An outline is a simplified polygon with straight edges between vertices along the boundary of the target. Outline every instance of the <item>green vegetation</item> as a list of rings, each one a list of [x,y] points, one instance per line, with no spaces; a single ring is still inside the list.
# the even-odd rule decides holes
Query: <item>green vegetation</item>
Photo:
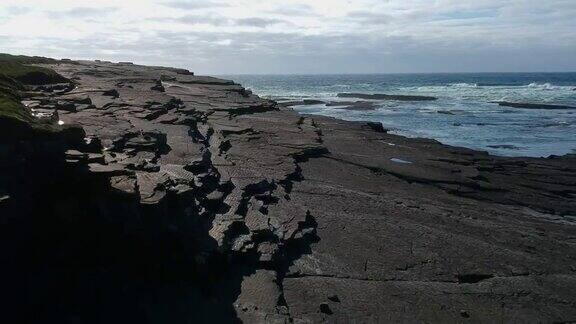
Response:
[[[69,82],[69,80],[59,75],[55,72],[47,68],[31,65],[32,64],[43,64],[56,63],[57,61],[52,59],[37,57],[15,56],[4,54],[0,54],[0,73],[6,76],[14,79],[24,84],[33,85],[52,84]]]
[[[31,122],[33,119],[29,111],[24,108],[20,102],[21,98],[20,97],[19,91],[23,89],[21,84],[13,79],[1,74],[0,75],[0,117],[10,117],[22,121]]]
[[[22,84],[11,77],[5,74],[3,69],[0,69],[0,118],[10,118],[29,123],[34,120],[28,109],[27,111],[20,102],[21,100],[20,93],[24,88]],[[0,67],[4,67],[1,64],[0,62]],[[14,73],[11,69],[10,73]]]
[[[6,54],[0,54],[0,125],[10,125],[19,130],[23,128],[32,128],[33,130],[50,131],[56,129],[57,127],[46,122],[41,121],[33,117],[30,111],[21,104],[21,93],[25,89],[25,85],[36,85],[71,82],[69,80],[59,75],[54,71],[44,67],[35,66],[29,64],[43,64],[56,62],[55,60],[44,58],[36,57],[14,56]]]
[[[0,53],[0,61],[5,62],[13,62],[23,64],[48,64],[57,63],[58,61],[54,59],[35,56],[31,57],[30,56],[16,55],[12,55],[8,54]]]

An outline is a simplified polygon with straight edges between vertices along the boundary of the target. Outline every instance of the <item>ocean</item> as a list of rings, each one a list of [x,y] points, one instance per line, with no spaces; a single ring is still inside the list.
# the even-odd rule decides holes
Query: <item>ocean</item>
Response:
[[[576,107],[576,73],[466,73],[462,74],[391,74],[369,75],[233,75],[221,76],[240,83],[262,97],[279,100],[317,99],[327,101],[353,101],[362,99],[337,98],[337,93],[376,93],[430,96],[439,97],[437,101],[416,102],[376,101],[377,109],[368,111],[347,110],[340,107],[329,107],[323,104],[295,106],[295,110],[300,113],[335,117],[343,120],[380,122],[393,133],[409,137],[433,138],[445,144],[487,151],[494,155],[543,157],[576,152],[576,109],[561,110],[529,109],[501,107],[494,101],[558,104]]]

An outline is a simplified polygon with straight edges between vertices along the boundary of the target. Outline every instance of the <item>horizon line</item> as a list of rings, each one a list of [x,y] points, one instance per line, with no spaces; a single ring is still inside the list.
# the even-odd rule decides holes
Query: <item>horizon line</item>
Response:
[[[515,71],[502,71],[480,72],[385,72],[363,73],[359,72],[349,73],[206,73],[198,72],[199,75],[226,76],[324,76],[347,75],[421,75],[444,74],[446,75],[453,74],[576,74],[576,70],[572,71],[521,71],[523,72]]]

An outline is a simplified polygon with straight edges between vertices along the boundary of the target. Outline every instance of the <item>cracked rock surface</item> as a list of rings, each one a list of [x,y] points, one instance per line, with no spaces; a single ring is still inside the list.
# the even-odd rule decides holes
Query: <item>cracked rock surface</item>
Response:
[[[111,227],[115,232],[111,245],[120,244],[119,251],[101,256],[97,265],[88,266],[88,277],[105,288],[88,287],[80,275],[78,286],[70,288],[69,296],[85,296],[87,303],[112,298],[90,308],[61,300],[68,307],[48,312],[55,318],[74,318],[88,323],[97,312],[103,321],[125,319],[155,322],[187,323],[196,320],[255,323],[382,322],[567,322],[576,320],[576,157],[526,158],[502,158],[467,149],[446,146],[432,140],[408,138],[387,134],[381,125],[347,122],[319,116],[302,116],[271,101],[261,99],[232,81],[196,76],[184,70],[126,64],[80,61],[49,66],[76,84],[60,92],[34,92],[29,99],[40,113],[57,110],[60,121],[83,127],[87,143],[68,149],[62,172],[80,174],[73,185],[92,189],[85,196],[58,200],[58,215],[75,214],[85,200],[91,209],[79,215],[94,217],[88,224],[97,224],[105,234]],[[97,231],[78,227],[84,220],[65,221],[72,231]],[[89,249],[116,250],[102,241]],[[0,205],[14,194],[0,192]],[[56,261],[55,268],[65,268],[70,263]],[[72,257],[85,253],[63,249]],[[60,275],[45,275],[58,283]]]

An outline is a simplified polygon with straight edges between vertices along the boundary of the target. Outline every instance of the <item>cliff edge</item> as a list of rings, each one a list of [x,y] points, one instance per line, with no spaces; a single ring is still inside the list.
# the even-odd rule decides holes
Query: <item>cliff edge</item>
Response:
[[[302,115],[257,96],[232,81],[195,75],[187,70],[95,61],[45,61],[28,63],[57,72],[59,83],[23,84],[18,93],[31,115],[48,117],[59,136],[43,134],[33,138],[11,138],[0,142],[0,201],[6,294],[10,298],[9,317],[31,321],[46,319],[62,322],[123,322],[186,323],[192,321],[265,323],[360,322],[568,322],[576,319],[576,157],[503,158],[426,139],[411,139],[389,134],[379,124],[346,122],[324,117]]]

